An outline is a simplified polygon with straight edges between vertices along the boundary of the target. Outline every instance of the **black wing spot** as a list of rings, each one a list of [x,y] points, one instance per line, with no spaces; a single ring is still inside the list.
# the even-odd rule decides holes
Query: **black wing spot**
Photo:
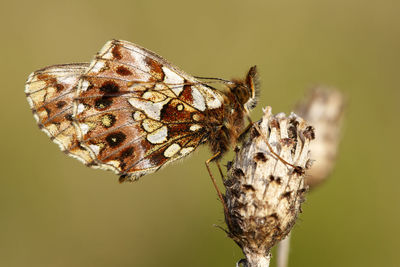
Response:
[[[73,121],[73,118],[71,113],[67,114],[63,117],[68,121]]]
[[[55,87],[57,92],[59,92],[64,89],[64,86],[61,84],[56,84]]]
[[[122,53],[121,55],[120,47],[117,45],[115,45],[112,50],[113,51],[111,51],[114,57],[114,58],[119,60],[122,59]]]
[[[116,147],[118,146],[126,139],[126,135],[124,133],[120,132],[110,133],[106,138],[106,140],[110,147]]]
[[[48,117],[50,117],[51,112],[51,108],[50,110],[49,108],[45,106],[44,108],[46,112]]]
[[[121,152],[120,157],[122,159],[124,159],[132,155],[134,150],[133,147],[129,147],[125,149]]]
[[[59,109],[63,107],[67,104],[65,101],[59,101],[56,103],[56,107]]]
[[[102,84],[102,86],[98,89],[102,92],[106,94],[110,94],[117,93],[119,91],[119,87],[118,84],[113,81],[107,81]]]
[[[105,109],[109,107],[113,102],[112,98],[103,96],[103,97],[96,100],[95,103],[95,108],[98,109]]]

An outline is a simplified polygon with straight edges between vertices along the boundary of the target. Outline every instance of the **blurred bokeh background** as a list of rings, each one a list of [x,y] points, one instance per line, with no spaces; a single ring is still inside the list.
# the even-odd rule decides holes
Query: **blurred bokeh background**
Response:
[[[63,154],[35,124],[24,94],[24,83],[30,72],[48,65],[61,63],[88,62],[107,40],[114,38],[132,41],[156,52],[193,75],[225,78],[242,77],[251,65],[258,65],[262,81],[261,100],[252,115],[254,121],[260,117],[262,106],[271,105],[274,112],[290,112],[294,104],[314,85],[323,84],[338,87],[348,96],[348,104],[343,137],[336,167],[329,181],[309,195],[293,233],[289,266],[399,266],[400,233],[398,149],[399,116],[400,2],[395,0],[373,1],[352,0],[254,1],[223,0],[185,1],[123,1],[119,0],[105,1],[3,1],[0,5],[2,101],[0,107],[1,124],[0,236],[0,266],[233,266],[242,256],[240,249],[213,224],[223,225],[223,212],[203,163],[211,155],[206,146],[184,161],[145,177],[135,184],[119,184],[114,173],[90,169]]]

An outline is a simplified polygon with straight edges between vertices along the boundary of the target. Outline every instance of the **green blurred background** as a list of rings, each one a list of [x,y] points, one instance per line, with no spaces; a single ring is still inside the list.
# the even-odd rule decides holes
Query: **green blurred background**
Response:
[[[205,146],[185,161],[143,178],[137,183],[120,185],[113,173],[87,168],[77,161],[64,155],[36,126],[24,94],[24,83],[30,72],[51,64],[89,61],[107,40],[114,38],[132,41],[156,52],[193,75],[227,78],[242,77],[251,65],[258,64],[262,82],[261,101],[251,117],[258,119],[264,106],[271,105],[274,112],[288,112],[312,85],[325,84],[340,88],[349,98],[344,135],[336,168],[330,180],[307,197],[303,212],[294,229],[290,266],[398,266],[400,221],[399,204],[398,136],[399,126],[400,1],[393,0],[377,1],[348,0],[258,1],[152,1],[76,1],[3,1],[0,5],[2,101],[0,108],[1,123],[0,238],[0,266],[233,266],[242,256],[240,249],[212,224],[223,224],[223,213],[203,163],[211,154]]]

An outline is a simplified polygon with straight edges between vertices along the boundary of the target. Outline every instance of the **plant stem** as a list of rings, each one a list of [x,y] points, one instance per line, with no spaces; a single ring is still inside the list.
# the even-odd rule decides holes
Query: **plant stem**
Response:
[[[287,267],[288,265],[289,258],[290,244],[290,233],[287,237],[278,244],[277,253],[277,267]]]

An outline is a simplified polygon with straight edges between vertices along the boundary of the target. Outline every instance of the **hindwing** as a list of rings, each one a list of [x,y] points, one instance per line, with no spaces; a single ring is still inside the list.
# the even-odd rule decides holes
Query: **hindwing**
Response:
[[[51,66],[34,72],[29,76],[26,83],[25,92],[29,103],[35,118],[39,126],[54,142],[58,144],[61,150],[78,159],[87,164],[91,164],[93,161],[87,151],[79,145],[75,129],[72,124],[73,118],[72,105],[78,82],[80,77],[85,71],[89,65],[88,63],[82,63],[78,64],[68,64]]]

